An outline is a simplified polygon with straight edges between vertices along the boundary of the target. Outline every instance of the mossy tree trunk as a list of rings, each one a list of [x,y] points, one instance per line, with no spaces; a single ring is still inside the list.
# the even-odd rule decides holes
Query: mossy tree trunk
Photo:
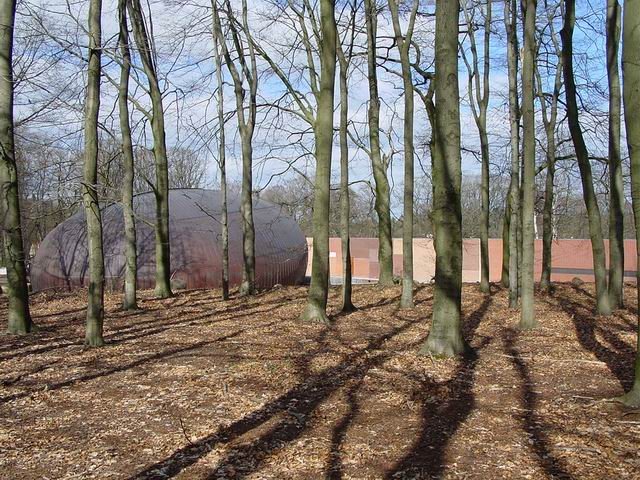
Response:
[[[153,151],[155,164],[156,182],[153,190],[156,202],[155,244],[156,276],[155,295],[160,298],[172,297],[171,284],[169,222],[169,189],[168,166],[163,101],[162,94],[158,80],[157,69],[154,58],[154,49],[146,25],[141,5],[139,0],[129,0],[128,6],[134,37],[148,82],[152,109],[151,125],[154,144]]]
[[[607,0],[607,65],[609,92],[609,137],[608,141],[609,163],[609,253],[609,299],[610,307],[614,309],[623,306],[624,268],[624,187],[621,157],[621,94],[618,62],[621,24],[621,8],[618,0]]]
[[[134,209],[133,205],[134,185],[134,157],[129,115],[128,101],[131,60],[127,16],[127,0],[118,0],[119,33],[119,46],[121,58],[121,71],[118,95],[119,120],[122,139],[123,171],[122,202],[125,236],[125,272],[123,310],[134,310],[138,308],[136,295],[137,287],[137,244]]]
[[[624,110],[627,142],[631,165],[631,186],[633,213],[636,232],[637,265],[640,266],[640,118],[637,114],[640,110],[640,47],[640,0],[624,0],[624,16],[622,52]],[[636,353],[634,369],[634,382],[631,390],[624,395],[621,399],[625,404],[636,407],[640,406],[640,309],[637,308],[638,320]],[[640,268],[637,268],[637,285],[636,285],[638,305],[640,305]]]
[[[220,173],[221,210],[221,234],[222,268],[221,277],[222,296],[223,300],[229,300],[229,260],[228,209],[226,171],[226,144],[224,110],[224,87],[222,67],[222,59],[224,52],[220,47],[222,32],[217,5],[217,0],[212,0],[213,32],[213,41],[216,70],[216,77],[218,93],[217,98],[218,104],[217,108],[219,133],[218,142],[218,157],[217,161]]]
[[[85,344],[94,347],[104,345],[103,332],[104,308],[104,258],[103,251],[101,213],[99,203],[97,177],[98,149],[98,120],[100,104],[101,50],[101,16],[102,4],[101,0],[91,0],[89,6],[88,26],[89,42],[87,81],[87,86],[85,102],[84,148],[83,181],[82,190],[83,202],[86,220],[89,260],[89,272],[88,303],[86,321]]]
[[[403,261],[402,292],[400,304],[402,308],[414,308],[413,293],[413,234],[414,212],[414,89],[410,59],[410,50],[415,22],[419,4],[418,0],[413,1],[406,33],[402,33],[398,8],[398,0],[388,0],[394,32],[396,45],[398,49],[400,58],[403,82],[404,108],[404,125],[403,130],[404,148],[403,237]]]
[[[367,37],[367,51],[369,98],[368,115],[370,148],[369,148],[375,185],[375,208],[378,218],[378,235],[379,247],[378,251],[379,271],[379,285],[393,285],[393,256],[390,201],[390,187],[387,172],[388,167],[387,162],[381,155],[380,140],[380,102],[378,90],[376,50],[377,52],[377,6],[375,0],[364,0]]]
[[[520,173],[520,110],[518,94],[518,40],[516,28],[517,24],[517,0],[504,0],[504,19],[507,36],[507,50],[509,97],[509,111],[511,150],[511,167],[509,191],[510,206],[509,237],[509,304],[511,308],[517,308],[520,290],[520,276],[521,242],[520,233],[521,229],[520,200],[521,196]]]
[[[435,66],[435,148],[432,173],[434,189],[433,208],[433,218],[435,237],[436,263],[432,327],[420,353],[441,356],[453,356],[464,351],[466,347],[461,330],[462,243],[461,189],[460,110],[458,78],[458,64],[459,0],[436,0]]]
[[[329,221],[331,165],[333,141],[333,119],[337,39],[335,16],[335,3],[331,0],[320,0],[320,21],[322,40],[320,44],[320,84],[318,96],[317,114],[314,124],[316,171],[314,190],[313,221],[313,249],[311,283],[309,289],[307,305],[301,317],[302,320],[311,321],[329,322],[326,312],[329,276]]]
[[[33,325],[30,313],[24,247],[22,233],[18,184],[18,173],[15,154],[13,112],[13,36],[16,4],[15,0],[1,0],[0,5],[0,167],[0,212],[4,260],[7,272],[8,318],[8,334],[26,334],[32,331]]]
[[[534,68],[536,47],[535,42],[536,0],[523,0],[524,16],[524,37],[522,82],[523,154],[522,207],[521,211],[522,217],[521,298],[522,303],[521,308],[520,329],[531,329],[536,327],[537,323],[534,310],[534,223],[535,181],[535,121],[534,98]]]
[[[565,12],[564,25],[561,32],[562,44],[562,55],[567,114],[568,123],[580,172],[584,200],[587,212],[593,259],[596,290],[597,313],[607,315],[611,313],[607,283],[607,273],[600,212],[594,189],[592,173],[588,152],[579,120],[579,114],[573,64],[573,33],[576,19],[575,12],[575,0],[565,0]]]

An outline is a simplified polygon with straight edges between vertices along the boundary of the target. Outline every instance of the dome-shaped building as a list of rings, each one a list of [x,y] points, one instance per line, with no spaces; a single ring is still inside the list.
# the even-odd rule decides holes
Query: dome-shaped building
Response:
[[[221,195],[219,191],[199,189],[173,189],[169,195],[169,211],[172,281],[184,288],[220,288],[222,272],[221,237]],[[257,288],[268,288],[276,284],[293,285],[303,281],[307,263],[307,246],[305,237],[296,222],[278,206],[262,200],[254,200],[253,210],[255,230],[256,282]],[[69,288],[88,284],[88,255],[84,212],[80,211],[52,230],[41,243],[31,267],[31,281],[34,292],[51,288]],[[155,197],[151,192],[134,197],[138,254],[138,287],[142,289],[155,286]],[[102,210],[106,287],[122,288],[125,263],[124,250],[124,224],[121,204],[111,204]],[[241,282],[242,240],[239,196],[229,194],[228,203],[229,245],[229,274],[231,287]]]

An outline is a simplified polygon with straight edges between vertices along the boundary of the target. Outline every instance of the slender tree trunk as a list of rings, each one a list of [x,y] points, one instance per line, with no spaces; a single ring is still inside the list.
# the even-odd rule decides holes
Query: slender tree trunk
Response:
[[[123,309],[128,310],[134,310],[138,308],[136,295],[137,285],[137,243],[134,210],[133,205],[134,183],[134,156],[130,125],[128,103],[130,70],[131,66],[131,60],[126,12],[127,6],[127,0],[119,0],[118,5],[119,27],[119,44],[122,60],[120,81],[118,95],[119,119],[122,138],[122,147],[124,174],[122,190],[122,199],[125,235],[125,275]]]
[[[367,36],[368,81],[370,98],[368,112],[370,147],[373,175],[375,183],[375,207],[378,218],[378,231],[379,249],[378,253],[379,267],[379,285],[393,285],[393,256],[391,222],[390,195],[390,188],[387,173],[387,166],[381,154],[380,145],[380,102],[378,90],[376,53],[377,23],[377,8],[375,0],[364,0]]]
[[[640,267],[640,118],[637,114],[640,110],[640,48],[640,2],[636,0],[625,0],[624,7],[623,50],[622,56],[623,66],[623,84],[624,110],[627,142],[631,164],[631,183],[633,214],[635,223],[636,239],[637,265]],[[622,402],[630,406],[640,407],[640,307],[637,307],[638,323],[636,353],[634,368],[634,382],[631,390],[621,398]],[[640,306],[640,268],[637,269],[637,305]]]
[[[575,0],[565,0],[565,18],[563,28],[561,32],[562,42],[563,68],[568,122],[581,175],[583,195],[587,211],[592,248],[597,302],[597,313],[604,315],[611,314],[607,284],[607,273],[600,212],[594,190],[592,172],[587,148],[580,125],[573,65],[573,33],[575,22]]]
[[[86,219],[89,257],[89,277],[88,302],[86,324],[85,344],[89,346],[100,346],[104,345],[103,334],[104,304],[104,261],[102,239],[101,213],[99,204],[97,178],[98,146],[98,120],[100,104],[101,46],[101,13],[102,5],[101,0],[91,0],[89,6],[89,55],[85,109],[83,185],[83,202]]]
[[[552,252],[553,230],[554,183],[555,173],[555,143],[554,139],[550,138],[548,132],[547,137],[547,151],[546,155],[547,163],[547,168],[545,182],[545,188],[543,212],[543,249],[542,268],[540,284],[540,288],[545,291],[549,291],[551,287]],[[555,137],[555,132],[551,132],[550,136]]]
[[[330,185],[333,133],[333,118],[336,60],[336,46],[337,36],[335,18],[335,3],[331,0],[320,0],[320,16],[322,39],[320,47],[321,77],[316,119],[314,125],[316,169],[314,193],[313,224],[313,251],[311,281],[306,309],[301,316],[301,320],[329,322],[326,312],[329,276],[329,229]]]
[[[436,127],[435,146],[436,154],[433,159],[433,177],[434,193],[433,216],[435,236],[436,263],[432,328],[420,353],[441,356],[453,356],[464,351],[466,347],[461,330],[462,243],[461,188],[460,111],[459,105],[458,62],[459,0],[436,0],[435,63],[436,67],[435,88],[436,105],[435,120]]]
[[[525,329],[535,328],[537,324],[534,311],[534,226],[535,177],[535,126],[534,93],[535,33],[536,8],[537,0],[523,0],[524,14],[524,36],[522,86],[523,150],[522,211],[522,258],[521,262],[522,274],[521,298],[522,302],[520,328]]]
[[[618,63],[621,23],[621,8],[618,0],[607,0],[607,63],[609,94],[609,173],[610,177],[609,212],[609,256],[610,260],[609,279],[609,302],[612,309],[623,307],[624,276],[624,188],[620,148],[621,138],[621,96]]]
[[[504,288],[509,288],[510,284],[509,270],[510,258],[510,245],[509,241],[511,229],[510,221],[511,219],[511,197],[508,192],[505,204],[505,213],[503,221],[502,236],[502,260],[501,279],[501,283]]]
[[[520,265],[521,253],[519,232],[521,228],[520,215],[520,200],[521,196],[520,179],[520,110],[518,98],[518,42],[516,29],[517,13],[517,0],[505,0],[504,5],[504,16],[508,42],[507,47],[509,93],[509,107],[511,150],[511,173],[509,193],[511,207],[509,237],[509,249],[510,253],[509,262],[509,304],[511,308],[517,308],[520,288]]]
[[[160,298],[167,298],[172,296],[170,280],[171,280],[169,226],[169,191],[168,164],[164,118],[163,100],[157,76],[157,72],[149,35],[146,28],[140,0],[130,0],[128,6],[135,40],[148,82],[152,108],[152,119],[151,123],[154,142],[153,149],[155,163],[156,179],[154,190],[156,202],[155,245],[156,255],[156,276],[155,295]]]
[[[346,56],[341,45],[337,46],[337,52],[339,61],[340,111],[339,139],[340,143],[340,216],[343,273],[342,292],[342,303],[341,312],[350,313],[356,309],[352,302],[352,271],[350,247],[350,202],[349,179],[349,156],[348,135],[349,95],[348,80],[349,66],[352,56],[355,25],[351,24],[352,34],[348,52]],[[352,18],[355,22],[355,11]]]
[[[552,41],[557,57],[556,71],[553,92],[550,97],[544,93],[544,86],[538,68],[534,69],[538,86],[538,94],[546,138],[546,168],[545,191],[543,213],[543,248],[542,269],[540,285],[542,290],[549,291],[551,287],[552,257],[552,243],[554,235],[554,221],[553,216],[554,202],[554,190],[556,151],[555,131],[557,123],[558,103],[562,87],[562,54],[554,23],[553,14],[548,14],[548,24]],[[549,100],[549,108],[546,107]]]
[[[410,16],[409,24],[405,38],[402,33],[399,16],[397,0],[389,0],[389,4],[396,42],[401,62],[404,96],[404,198],[403,221],[403,263],[402,292],[400,304],[401,308],[414,308],[413,293],[413,234],[414,212],[414,96],[413,81],[410,60],[410,48],[419,1],[414,0]]]
[[[220,48],[220,40],[222,37],[216,0],[212,0],[213,24],[213,40],[216,70],[216,76],[218,92],[218,114],[219,132],[218,155],[218,164],[220,172],[221,211],[221,233],[222,237],[221,241],[222,251],[222,274],[221,283],[223,300],[229,300],[229,274],[228,217],[226,167],[226,146],[224,112],[224,88],[222,66],[222,59],[223,53]]]
[[[0,213],[2,233],[3,251],[7,274],[8,314],[8,334],[25,334],[32,331],[33,325],[30,314],[24,249],[21,224],[19,193],[18,188],[18,175],[15,155],[13,113],[13,35],[16,4],[15,0],[1,0],[0,6],[0,75]]]
[[[241,139],[242,161],[242,178],[240,210],[242,221],[243,266],[241,283],[239,291],[240,295],[253,295],[255,291],[255,233],[253,217],[252,183],[253,179],[252,167],[253,161],[253,138],[255,127],[257,105],[256,101],[258,81],[254,48],[250,35],[248,23],[248,12],[246,0],[242,0],[242,27],[245,34],[248,38],[249,60],[250,65],[248,65],[230,2],[226,0],[226,7],[230,30],[240,66],[240,70],[236,67],[219,27],[219,41],[222,47],[228,69],[234,82],[234,89],[236,101],[236,112],[238,120],[238,127]],[[247,92],[245,88],[245,82],[249,85],[248,106],[247,104],[248,116],[245,112],[245,99]]]

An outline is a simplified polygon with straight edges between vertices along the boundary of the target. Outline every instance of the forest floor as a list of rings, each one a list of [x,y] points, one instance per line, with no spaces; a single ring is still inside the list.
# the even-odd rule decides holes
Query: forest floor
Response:
[[[169,300],[155,300],[145,291],[139,312],[126,313],[119,310],[120,295],[107,297],[106,348],[83,349],[84,293],[43,293],[33,296],[33,312],[40,331],[23,339],[0,334],[0,477],[4,479],[115,478],[305,479],[540,478],[611,479],[640,478],[640,413],[606,401],[631,386],[635,336],[635,290],[627,286],[628,307],[607,318],[594,317],[592,286],[558,285],[554,295],[538,295],[536,309],[541,328],[525,333],[517,331],[518,313],[508,308],[506,291],[495,286],[492,297],[485,297],[471,284],[464,289],[464,334],[472,349],[460,359],[439,360],[415,354],[429,332],[433,288],[418,287],[416,310],[398,310],[400,287],[356,286],[354,297],[359,310],[349,315],[336,314],[340,290],[331,290],[330,303],[334,324],[331,328],[296,321],[305,303],[306,288],[283,288],[223,303],[217,291],[186,291]],[[6,304],[1,304],[0,318],[6,321]]]

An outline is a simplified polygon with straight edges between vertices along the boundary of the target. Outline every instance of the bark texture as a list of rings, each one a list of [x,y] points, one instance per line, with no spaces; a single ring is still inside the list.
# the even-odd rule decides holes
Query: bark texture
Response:
[[[213,30],[213,40],[216,70],[216,77],[218,92],[217,98],[218,104],[217,108],[219,129],[218,154],[218,164],[220,175],[221,209],[221,227],[222,275],[221,283],[223,300],[229,300],[229,250],[227,185],[226,176],[226,145],[224,111],[224,88],[222,66],[223,51],[220,47],[222,32],[217,5],[217,0],[212,0]]]
[[[579,120],[579,115],[573,65],[573,34],[575,23],[575,0],[565,0],[565,16],[563,28],[561,32],[562,44],[563,69],[568,123],[580,172],[584,200],[587,212],[593,257],[596,292],[597,313],[607,315],[611,313],[607,283],[607,275],[605,253],[602,231],[600,211],[594,189],[592,173],[588,152]]]
[[[403,235],[403,260],[402,291],[400,303],[401,308],[414,308],[413,293],[413,235],[414,213],[414,96],[414,90],[410,59],[410,49],[417,12],[419,4],[418,0],[413,1],[409,22],[405,36],[402,32],[398,8],[398,0],[388,0],[396,43],[399,53],[403,82],[404,108],[404,124],[403,128],[404,150]]]
[[[326,312],[329,276],[329,227],[330,185],[333,133],[333,119],[337,40],[335,17],[335,3],[331,0],[320,0],[320,20],[322,39],[320,46],[321,67],[317,114],[314,124],[316,170],[314,191],[313,224],[313,252],[311,282],[309,289],[307,306],[301,317],[302,320],[311,321],[329,322]]]
[[[156,200],[156,218],[155,231],[156,253],[156,279],[155,294],[160,298],[167,298],[172,296],[171,285],[169,227],[169,184],[163,100],[157,74],[157,66],[154,59],[154,50],[152,46],[152,39],[148,33],[141,5],[139,0],[129,0],[128,6],[134,37],[148,82],[152,109],[151,124],[154,144],[153,151],[155,163],[156,181],[154,192]]]
[[[624,271],[624,187],[621,156],[621,94],[618,59],[619,53],[621,22],[621,7],[618,0],[607,0],[607,71],[609,90],[609,137],[608,142],[609,164],[609,297],[610,307],[614,309],[623,307]]]
[[[490,293],[489,272],[489,250],[488,246],[489,228],[489,173],[490,151],[487,127],[487,113],[490,91],[489,85],[490,75],[490,48],[492,13],[492,2],[488,1],[482,13],[482,6],[472,6],[466,3],[463,9],[467,26],[471,55],[471,61],[463,54],[468,73],[468,90],[472,112],[479,133],[481,152],[481,207],[480,230],[480,257],[481,269],[480,290],[484,293]],[[479,10],[483,15],[483,39],[482,70],[480,66],[480,58],[475,33],[478,23],[475,17]]]
[[[129,115],[128,101],[131,60],[127,16],[127,0],[118,0],[119,31],[119,46],[121,58],[121,70],[118,97],[119,119],[122,141],[123,168],[124,168],[122,191],[122,199],[125,235],[125,270],[123,310],[134,310],[138,308],[136,295],[137,287],[137,243],[134,210],[133,206],[134,184],[134,157]]]
[[[101,0],[91,0],[89,6],[89,43],[86,99],[85,99],[84,154],[82,196],[87,225],[87,234],[89,258],[89,272],[88,303],[86,321],[85,344],[94,347],[104,345],[103,332],[104,308],[104,261],[102,239],[101,213],[99,203],[97,177],[98,149],[98,119],[100,104],[101,46],[101,15],[102,5]]]
[[[535,29],[536,12],[537,0],[524,0],[523,4],[524,12],[524,37],[522,83],[523,154],[522,205],[522,223],[521,296],[522,304],[521,308],[520,329],[531,329],[536,327],[537,323],[534,310],[534,213],[535,191],[535,121],[534,98]]]
[[[631,165],[631,185],[634,221],[636,229],[636,248],[638,265],[640,265],[640,118],[637,114],[640,110],[640,47],[640,0],[625,0],[624,7],[623,48],[622,58],[623,66],[623,83],[624,113],[628,147]],[[634,382],[631,390],[621,398],[622,402],[630,406],[640,407],[640,310],[637,309],[638,320],[636,357],[634,367]],[[637,273],[637,293],[638,305],[640,305],[640,268]]]
[[[379,248],[378,252],[379,270],[379,277],[378,284],[383,285],[393,285],[393,256],[390,199],[390,187],[387,172],[388,164],[381,154],[380,139],[380,102],[378,90],[376,50],[377,46],[377,6],[375,0],[364,0],[367,37],[367,48],[369,99],[368,118],[369,126],[370,154],[375,185],[375,208],[378,218],[378,232]]]
[[[518,95],[518,40],[516,31],[517,13],[517,0],[505,0],[504,5],[504,19],[507,36],[507,51],[509,94],[509,109],[511,152],[511,168],[509,192],[510,203],[509,240],[509,303],[511,308],[517,308],[520,290],[520,273],[521,243],[520,233],[521,229],[520,202],[521,195],[520,176],[520,109]]]
[[[3,0],[0,4],[0,199],[0,212],[4,260],[7,271],[8,319],[8,334],[25,334],[32,331],[33,325],[30,313],[24,248],[21,223],[18,183],[18,173],[15,154],[13,112],[13,36],[16,2],[12,0]]]
[[[435,75],[435,152],[432,171],[434,188],[433,217],[435,236],[436,263],[432,328],[420,353],[449,357],[463,352],[466,348],[461,329],[462,244],[460,120],[460,104],[458,80],[458,22],[459,0],[436,0]]]
[[[347,46],[347,53],[342,45],[337,45],[337,52],[339,63],[340,113],[339,135],[340,151],[340,219],[343,274],[342,289],[342,302],[341,311],[346,314],[356,309],[352,301],[352,269],[350,247],[350,201],[349,178],[349,156],[348,133],[349,109],[349,86],[348,81],[349,69],[352,58],[355,32],[355,16],[356,6],[354,3],[350,25],[350,42]]]

